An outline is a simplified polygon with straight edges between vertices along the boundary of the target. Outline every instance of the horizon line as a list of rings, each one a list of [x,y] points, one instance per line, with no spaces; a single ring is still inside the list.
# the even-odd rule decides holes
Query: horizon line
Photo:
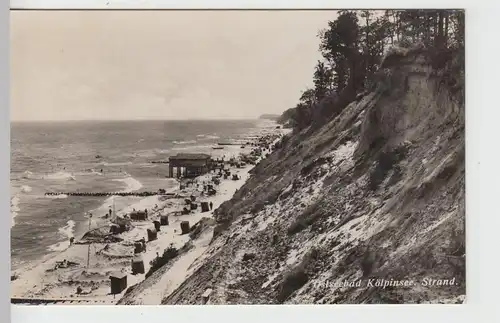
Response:
[[[133,121],[137,122],[144,121],[206,121],[237,120],[260,120],[260,115],[255,117],[234,117],[226,118],[222,117],[218,118],[195,118],[173,119],[163,119],[159,118],[145,119],[61,119],[53,120],[49,119],[41,120],[43,119],[37,120],[38,119],[26,120],[10,120],[10,123],[15,123],[28,122],[32,123],[41,122],[85,122],[94,121],[98,122],[107,121],[111,122],[128,121]],[[280,113],[275,115],[281,115]]]

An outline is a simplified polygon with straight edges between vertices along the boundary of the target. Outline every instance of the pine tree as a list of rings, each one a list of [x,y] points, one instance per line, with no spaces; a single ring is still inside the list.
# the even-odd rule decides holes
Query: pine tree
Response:
[[[315,70],[313,78],[314,84],[314,94],[316,102],[320,102],[327,94],[331,90],[333,73],[322,61],[318,61]]]
[[[369,10],[340,10],[336,19],[327,23],[329,27],[319,32],[320,44],[320,51],[324,60],[318,61],[313,74],[314,87],[303,92],[297,105],[294,110],[293,118],[297,127],[301,129],[311,124],[315,118],[328,118],[334,113],[340,113],[345,106],[354,100],[356,94],[371,84],[385,50],[390,45],[408,46],[417,42],[422,42],[427,46],[443,50],[451,48],[463,51],[465,32],[465,15],[463,10],[413,10],[387,10],[383,11]],[[331,92],[336,92],[338,96],[332,96]],[[330,108],[330,114],[323,112]]]

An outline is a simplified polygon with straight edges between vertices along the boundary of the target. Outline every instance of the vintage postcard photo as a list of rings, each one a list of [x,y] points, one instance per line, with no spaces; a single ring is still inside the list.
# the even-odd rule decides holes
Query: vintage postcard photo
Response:
[[[11,83],[11,303],[22,305],[90,305],[375,304],[464,303],[466,297],[465,160],[465,11],[455,9],[401,10],[154,10],[148,11],[92,10],[10,11]]]

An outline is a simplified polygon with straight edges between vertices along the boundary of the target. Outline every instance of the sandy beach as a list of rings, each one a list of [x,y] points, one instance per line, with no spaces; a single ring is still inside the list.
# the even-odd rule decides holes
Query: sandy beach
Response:
[[[177,188],[170,191],[168,195],[160,195],[128,199],[116,197],[115,203],[121,205],[116,210],[114,217],[124,218],[134,210],[148,210],[148,219],[144,221],[131,221],[132,226],[128,231],[112,235],[122,241],[116,242],[100,241],[89,244],[83,237],[77,237],[71,246],[30,269],[15,272],[17,278],[11,282],[11,297],[21,299],[33,299],[52,300],[56,303],[114,304],[120,300],[126,289],[119,294],[111,295],[110,276],[124,273],[127,277],[127,287],[132,286],[144,280],[153,260],[162,254],[166,248],[172,247],[178,250],[188,250],[179,254],[169,271],[170,275],[164,275],[156,294],[152,288],[148,294],[138,298],[138,302],[148,304],[160,304],[167,282],[173,291],[188,274],[188,269],[203,253],[212,237],[211,230],[204,230],[192,239],[189,234],[181,234],[181,222],[188,221],[191,229],[203,219],[207,220],[213,218],[213,212],[225,201],[229,200],[245,182],[249,176],[249,172],[254,166],[250,164],[231,168],[228,163],[226,168],[233,174],[238,174],[238,180],[220,177],[220,182],[217,186],[212,181],[216,171],[205,174],[189,181],[181,179]],[[154,221],[159,221],[161,215],[168,215],[169,225],[162,225],[157,234],[157,239],[146,243],[146,250],[136,255],[142,258],[144,265],[144,273],[132,274],[131,263],[134,256],[134,242],[143,239],[148,242],[147,229],[154,229]],[[225,161],[232,159],[238,160],[241,155],[247,155],[257,148],[253,145],[231,145],[219,150],[214,149],[213,158],[225,157]],[[187,214],[172,213],[183,209],[186,205],[185,197],[194,196],[199,206],[201,202],[212,202],[213,208],[207,212],[202,212],[200,207]],[[110,219],[95,215],[90,222],[90,232],[101,232],[109,236]],[[209,196],[203,194],[204,184],[213,184],[216,191],[215,195]],[[130,191],[140,190],[140,183],[127,183]],[[279,133],[286,131],[275,129],[273,140],[279,140]],[[95,214],[105,214],[105,206]],[[265,156],[265,149],[258,158],[257,162]],[[109,197],[110,205],[115,197]]]

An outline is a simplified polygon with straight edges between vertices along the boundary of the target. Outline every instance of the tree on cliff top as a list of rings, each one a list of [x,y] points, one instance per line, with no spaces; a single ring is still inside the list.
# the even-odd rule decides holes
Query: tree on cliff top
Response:
[[[324,59],[317,63],[313,75],[314,87],[303,92],[299,102],[292,113],[289,109],[286,114],[291,116],[297,129],[302,129],[314,122],[326,122],[334,115],[338,114],[351,102],[355,99],[356,95],[372,83],[373,76],[377,70],[386,49],[393,44],[403,45],[418,42],[424,43],[427,47],[460,49],[464,49],[465,23],[464,10],[413,10],[339,10],[337,19],[328,22],[328,28],[319,32],[320,44],[319,49]],[[320,110],[319,114],[312,110]]]

